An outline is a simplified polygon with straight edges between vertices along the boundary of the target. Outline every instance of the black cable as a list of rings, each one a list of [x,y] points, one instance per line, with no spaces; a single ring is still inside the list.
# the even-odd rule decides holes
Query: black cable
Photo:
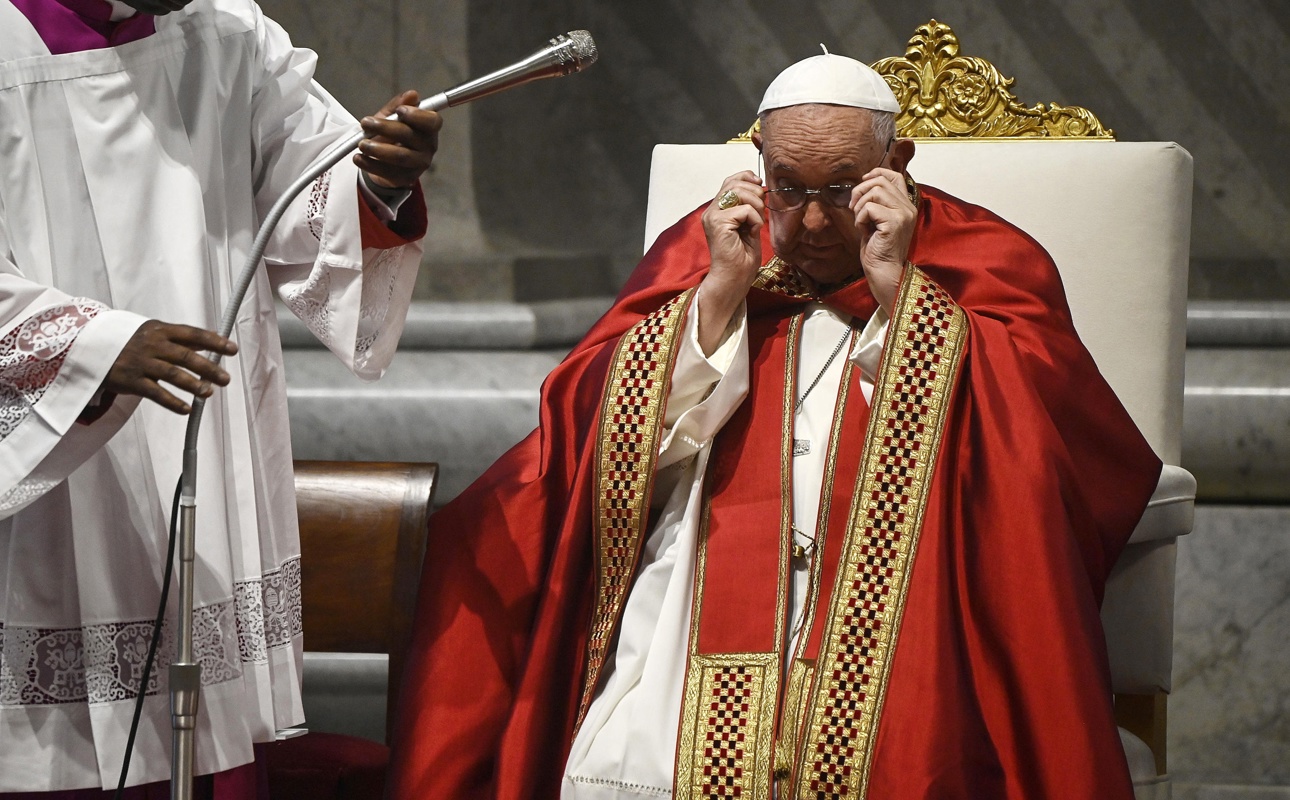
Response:
[[[182,478],[176,485],[172,506],[167,553],[158,610],[153,626],[152,635],[137,695],[131,724],[125,749],[118,785],[114,796],[115,800],[121,800],[127,778],[131,757],[157,649],[160,641],[172,575],[177,538],[177,523],[182,482]]]

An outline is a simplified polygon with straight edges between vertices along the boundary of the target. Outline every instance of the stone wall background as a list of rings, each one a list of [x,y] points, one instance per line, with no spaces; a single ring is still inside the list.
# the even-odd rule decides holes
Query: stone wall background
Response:
[[[888,3],[871,0],[664,0],[646,3],[576,0],[518,3],[495,0],[265,0],[264,7],[302,43],[322,53],[319,78],[358,114],[376,109],[399,86],[435,91],[526,56],[556,33],[586,27],[599,43],[602,61],[584,74],[532,86],[447,112],[440,169],[430,181],[434,203],[433,256],[455,262],[451,277],[422,287],[426,297],[545,299],[552,296],[604,294],[615,289],[640,253],[650,152],[655,143],[721,142],[750,125],[764,85],[785,65],[827,47],[867,61],[901,53],[914,28],[933,16],[956,29],[965,54],[984,56],[1016,79],[1014,90],[1022,101],[1083,105],[1097,112],[1122,140],[1176,140],[1196,157],[1192,294],[1201,298],[1290,297],[1290,153],[1282,142],[1290,118],[1290,4],[1283,0],[952,0]],[[517,259],[528,259],[518,281],[497,279]],[[485,292],[467,277],[483,269],[494,278]],[[579,264],[572,278],[562,259]]]
[[[873,0],[661,0],[649,3],[574,0],[522,3],[493,0],[261,0],[267,12],[321,57],[318,77],[351,111],[370,114],[399,88],[437,91],[524,57],[556,33],[586,27],[598,42],[602,60],[584,74],[546,82],[446,112],[438,168],[426,181],[432,221],[419,297],[436,300],[541,301],[604,296],[615,291],[639,255],[651,148],[657,143],[720,142],[749,126],[764,85],[787,63],[818,52],[818,45],[868,61],[902,52],[915,27],[933,16],[956,29],[965,54],[985,57],[1017,81],[1013,89],[1022,101],[1084,105],[1126,140],[1177,140],[1196,158],[1190,297],[1196,300],[1290,300],[1290,11],[1288,0],[957,0],[884,3]],[[1290,798],[1290,486],[1256,497],[1235,490],[1206,497],[1193,534],[1180,542],[1174,694],[1170,701],[1170,765],[1179,798]],[[1205,464],[1223,464],[1236,488],[1290,455],[1290,377],[1275,370],[1290,350],[1189,353],[1188,431],[1183,465],[1202,475]],[[441,426],[431,447],[373,453],[313,436],[307,407],[293,398],[298,457],[439,458],[460,450],[484,461],[514,440],[488,419],[523,416],[515,397],[532,406],[540,376],[522,371],[551,364],[559,354],[545,353],[486,370],[488,361],[509,355],[401,354],[408,378],[452,385],[454,373],[487,382],[458,407],[413,404],[396,418],[364,420],[387,431]],[[1201,405],[1195,398],[1222,395],[1230,384],[1264,405],[1249,414],[1230,405]],[[301,354],[289,364],[289,379],[306,376]],[[496,407],[478,398],[490,391],[506,400]],[[325,386],[343,379],[319,365]],[[425,388],[431,401],[451,390]]]

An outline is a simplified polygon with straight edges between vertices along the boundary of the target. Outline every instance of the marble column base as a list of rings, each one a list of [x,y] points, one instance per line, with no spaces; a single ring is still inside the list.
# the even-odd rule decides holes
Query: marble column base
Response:
[[[1209,784],[1175,783],[1172,788],[1172,800],[1290,800],[1290,786],[1221,785]]]
[[[1194,532],[1179,539],[1176,583],[1173,691],[1169,699],[1168,758],[1170,771],[1180,783],[1247,786],[1252,785],[1290,786],[1290,507],[1200,505],[1196,510]],[[1265,797],[1259,794],[1196,794],[1197,798],[1224,797]]]
[[[1197,477],[1200,497],[1207,500],[1290,502],[1290,348],[1189,348],[1186,354],[1186,378],[1182,464]]]

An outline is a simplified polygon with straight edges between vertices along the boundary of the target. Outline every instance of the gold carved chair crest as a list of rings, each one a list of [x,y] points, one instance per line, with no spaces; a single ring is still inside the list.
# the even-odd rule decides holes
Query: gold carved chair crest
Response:
[[[903,56],[884,58],[870,65],[887,80],[902,109],[896,120],[897,136],[921,139],[944,138],[1005,139],[1024,137],[1101,139],[1114,140],[1114,134],[1087,108],[1050,103],[1025,106],[1010,90],[1016,80],[1005,76],[985,58],[961,55],[959,38],[949,26],[934,19],[916,29]],[[757,123],[730,142],[747,141],[758,128]]]

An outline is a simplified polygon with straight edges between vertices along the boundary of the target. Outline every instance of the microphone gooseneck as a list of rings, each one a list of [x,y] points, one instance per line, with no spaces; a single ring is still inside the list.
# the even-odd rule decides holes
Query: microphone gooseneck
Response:
[[[565,76],[582,70],[598,61],[598,48],[587,30],[575,30],[552,38],[547,46],[521,61],[427,98],[419,104],[420,109],[436,111],[459,105],[540,79]],[[241,303],[254,277],[270,237],[287,208],[297,195],[359,145],[366,136],[361,130],[327,151],[300,177],[284,191],[262,222],[224,312],[218,332],[226,338],[231,335]],[[206,399],[198,397],[193,402],[186,434],[185,483],[184,496],[194,497],[196,438]],[[217,365],[223,357],[217,354],[212,359]]]
[[[180,615],[178,630],[178,656],[170,671],[173,739],[171,799],[190,800],[192,791],[194,742],[201,678],[192,643],[193,574],[195,558],[197,440],[207,398],[194,397],[185,436],[178,505],[180,522],[178,528]],[[549,45],[517,63],[427,98],[418,105],[421,109],[435,111],[459,105],[540,79],[564,76],[584,69],[597,61],[598,51],[589,32],[577,30],[551,38]],[[262,221],[222,317],[218,333],[225,338],[231,337],[241,303],[253,280],[274,229],[294,199],[315,180],[350,153],[367,137],[361,130],[327,150],[277,200]],[[222,358],[216,353],[211,360],[218,364]]]

